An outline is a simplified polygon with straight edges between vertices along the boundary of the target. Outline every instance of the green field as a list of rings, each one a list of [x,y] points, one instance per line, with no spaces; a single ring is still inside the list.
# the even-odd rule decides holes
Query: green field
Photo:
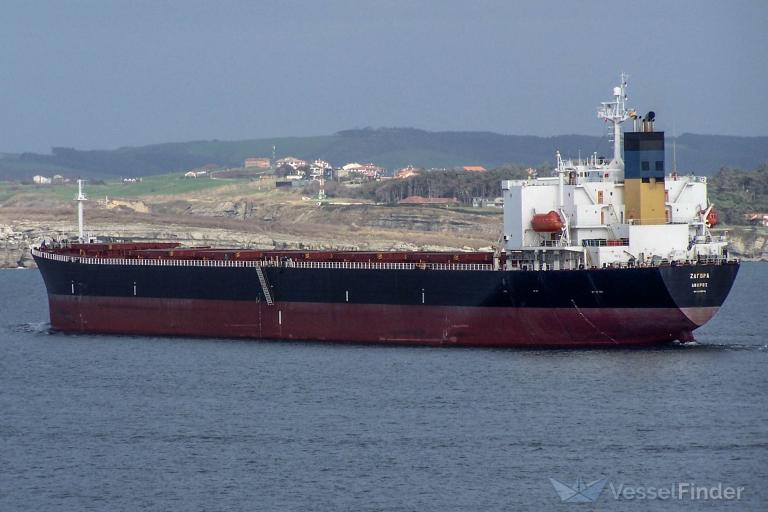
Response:
[[[103,184],[86,183],[86,194],[91,197],[136,197],[150,195],[170,195],[183,194],[230,185],[248,183],[249,180],[241,179],[183,178],[183,174],[175,173],[144,178],[140,183],[107,182]],[[72,199],[76,193],[77,185],[73,184],[45,187],[26,186],[25,189],[40,189],[52,194],[56,197],[62,199]],[[0,197],[2,197],[2,192],[0,188]]]
[[[19,192],[26,189],[31,187],[27,187],[12,183],[8,182],[4,182],[0,181],[0,203],[2,203],[9,199]]]

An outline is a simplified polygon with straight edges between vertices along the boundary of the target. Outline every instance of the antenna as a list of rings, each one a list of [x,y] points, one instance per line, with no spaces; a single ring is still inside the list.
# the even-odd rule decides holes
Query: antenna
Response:
[[[276,159],[276,147],[274,144],[272,147],[272,168],[274,169],[276,165],[275,163]]]
[[[78,193],[74,200],[78,202],[78,216],[79,238],[79,243],[85,243],[84,222],[84,202],[88,200],[84,192],[83,187],[85,180],[79,179],[77,180],[78,186]]]
[[[326,194],[324,184],[324,175],[325,169],[322,169],[322,173],[324,173],[320,175],[319,183],[318,198],[318,206],[322,204],[322,203],[326,198]]]
[[[674,120],[672,124],[673,146],[673,174],[677,174],[676,150],[676,138],[675,125]]]

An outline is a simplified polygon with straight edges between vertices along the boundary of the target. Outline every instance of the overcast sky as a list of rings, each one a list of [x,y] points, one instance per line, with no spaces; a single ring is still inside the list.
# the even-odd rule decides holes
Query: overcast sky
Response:
[[[0,152],[47,151],[54,145],[91,149],[174,141],[324,134],[355,127],[414,127],[432,130],[484,130],[510,134],[602,134],[605,130],[594,114],[599,101],[608,100],[622,70],[630,75],[630,105],[657,112],[658,123],[668,131],[736,135],[768,135],[768,1],[655,1],[630,2],[548,1],[209,1],[80,1],[4,0],[0,17]]]

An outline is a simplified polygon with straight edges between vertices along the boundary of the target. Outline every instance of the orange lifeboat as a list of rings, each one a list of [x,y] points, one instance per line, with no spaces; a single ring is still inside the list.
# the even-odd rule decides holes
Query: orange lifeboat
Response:
[[[706,220],[707,225],[710,227],[714,227],[718,222],[718,215],[715,209],[713,208],[712,207],[707,215]]]
[[[545,214],[535,214],[531,220],[531,224],[534,231],[539,232],[558,232],[562,230],[563,224],[559,214],[555,211],[551,211]]]

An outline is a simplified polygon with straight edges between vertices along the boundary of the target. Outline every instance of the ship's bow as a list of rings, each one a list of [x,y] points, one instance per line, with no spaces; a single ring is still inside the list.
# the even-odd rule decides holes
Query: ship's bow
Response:
[[[703,264],[672,266],[660,268],[660,273],[670,296],[682,314],[686,317],[690,324],[690,330],[681,332],[680,338],[683,342],[692,339],[691,331],[705,324],[717,313],[729,294],[738,273],[740,266],[736,261],[716,264]]]

